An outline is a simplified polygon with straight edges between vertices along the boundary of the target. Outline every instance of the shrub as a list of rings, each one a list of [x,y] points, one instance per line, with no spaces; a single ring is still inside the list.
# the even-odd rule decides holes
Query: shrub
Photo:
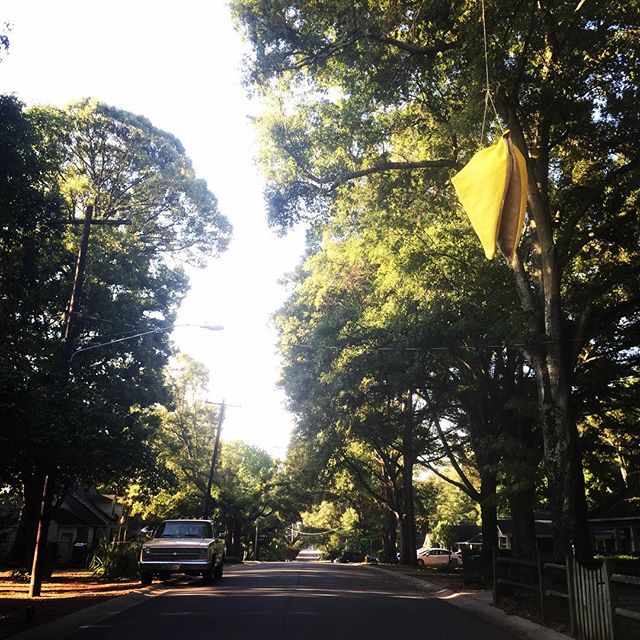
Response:
[[[13,569],[10,575],[10,579],[17,582],[22,582],[26,583],[30,582],[30,570],[24,567],[18,567],[20,568]]]
[[[141,543],[135,542],[130,543],[126,542],[108,542],[102,541],[97,548],[92,557],[89,564],[89,568],[95,577],[101,579],[114,579],[135,578],[138,574],[138,560],[140,551]]]

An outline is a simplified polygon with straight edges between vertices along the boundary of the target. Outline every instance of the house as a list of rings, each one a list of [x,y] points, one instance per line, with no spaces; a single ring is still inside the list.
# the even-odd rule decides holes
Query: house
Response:
[[[124,507],[115,496],[103,495],[94,490],[76,490],[69,491],[60,506],[53,512],[47,539],[47,546],[51,553],[56,554],[58,564],[81,563],[101,540],[111,540],[122,537],[125,512]]]
[[[593,550],[597,553],[608,553],[640,555],[640,470],[628,474],[626,487],[610,496],[606,501],[596,507],[589,513],[588,522]],[[551,513],[540,511],[535,513],[535,532],[538,551],[547,552],[552,551],[553,541],[553,525]],[[463,524],[453,528],[457,549],[482,549],[482,535],[480,526],[472,524]],[[512,549],[513,527],[511,520],[498,519],[498,547],[507,550]]]
[[[453,528],[452,534],[456,540],[455,545],[457,550],[468,549],[472,551],[476,551],[482,549],[482,538],[481,527],[477,525],[468,523],[457,526]]]
[[[534,511],[534,528],[536,543],[536,549],[540,552],[546,553],[553,551],[553,523],[551,513],[543,511]],[[509,550],[513,549],[513,523],[511,519],[498,519],[498,549]]]
[[[474,551],[478,551],[482,549],[483,540],[481,527],[472,523],[463,523],[452,528],[451,534],[455,542],[455,548],[461,550],[468,549]],[[537,511],[534,515],[536,545],[539,551],[546,552],[552,550],[553,538],[553,526],[550,512]],[[508,550],[512,549],[513,533],[513,522],[509,519],[498,519],[497,523],[498,545],[499,549]],[[428,534],[425,541],[425,546],[430,546]]]
[[[115,496],[101,494],[92,489],[75,489],[68,492],[59,506],[53,510],[47,537],[47,552],[51,560],[57,564],[83,564],[89,555],[101,540],[125,540],[127,533],[127,518],[126,507]],[[5,562],[13,546],[16,534],[18,514],[12,513],[1,521],[5,524],[0,531],[0,562]]]
[[[626,488],[614,494],[610,498],[589,513],[589,524],[592,542],[594,550],[601,553],[640,554],[640,472],[628,473]]]

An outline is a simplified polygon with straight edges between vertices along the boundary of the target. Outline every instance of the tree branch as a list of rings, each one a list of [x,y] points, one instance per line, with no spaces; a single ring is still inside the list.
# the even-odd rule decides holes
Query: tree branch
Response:
[[[440,160],[427,160],[412,162],[384,162],[375,166],[347,173],[336,180],[324,179],[309,172],[304,172],[305,177],[315,184],[316,186],[329,192],[333,191],[342,185],[353,180],[370,175],[392,171],[401,171],[423,169],[431,169],[435,170],[442,169],[461,169],[460,165],[454,160],[438,159]]]
[[[441,42],[431,46],[421,46],[387,36],[382,36],[370,35],[367,39],[377,42],[389,45],[397,48],[412,54],[433,57],[438,54],[455,48],[458,44],[457,40],[449,42]]]
[[[610,172],[598,185],[591,188],[588,195],[568,219],[566,225],[564,226],[562,239],[557,242],[561,251],[563,265],[569,260],[568,248],[574,235],[574,231],[579,222],[591,207],[597,203],[599,199],[603,196],[608,187],[621,177],[640,168],[640,156]],[[605,224],[612,226],[618,222],[618,218]],[[596,234],[606,226],[598,227],[594,232]],[[583,247],[582,241],[579,246]]]
[[[529,329],[533,335],[537,335],[540,331],[540,327],[538,321],[538,308],[536,303],[535,296],[530,287],[523,264],[517,251],[515,251],[512,263],[512,269],[514,273],[517,291],[522,305],[525,312],[525,320]]]
[[[346,456],[341,456],[343,461],[349,470],[354,474],[365,491],[371,495],[378,504],[388,506],[388,501],[381,494],[371,487],[365,479],[355,463]]]
[[[454,455],[443,432],[438,419],[434,419],[434,424],[439,435],[448,458],[465,487],[465,493],[471,497],[479,501],[481,496],[480,494],[471,483],[459,465],[457,460]]]
[[[474,490],[475,494],[471,495],[467,487],[461,483],[447,476],[438,470],[429,463],[424,462],[427,468],[437,476],[449,483],[458,488],[464,493],[473,499],[479,502],[479,494]]]

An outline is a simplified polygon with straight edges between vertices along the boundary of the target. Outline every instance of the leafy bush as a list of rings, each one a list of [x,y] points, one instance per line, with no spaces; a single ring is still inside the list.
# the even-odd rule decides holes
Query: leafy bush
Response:
[[[437,572],[442,573],[455,573],[456,571],[456,566],[450,563],[449,564],[445,564],[439,565],[434,566],[434,570]]]
[[[236,556],[230,555],[225,555],[224,560],[225,564],[240,564],[242,563],[242,559]]]
[[[27,583],[30,582],[30,574],[31,576],[30,570],[24,567],[18,567],[20,568],[13,569],[10,575],[10,579],[17,582],[23,582]]]
[[[97,548],[93,555],[89,564],[89,568],[95,577],[101,579],[114,579],[135,578],[138,574],[138,560],[140,551],[141,543],[137,542],[110,542],[102,541]]]

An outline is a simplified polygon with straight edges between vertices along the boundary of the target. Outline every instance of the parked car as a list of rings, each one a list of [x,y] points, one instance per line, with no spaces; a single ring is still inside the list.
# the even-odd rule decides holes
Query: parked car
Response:
[[[334,563],[359,563],[378,564],[379,561],[377,557],[360,552],[348,551],[343,551],[340,555],[333,560]]]
[[[225,551],[224,535],[215,536],[211,522],[207,520],[168,520],[161,523],[151,540],[143,544],[140,555],[139,568],[142,585],[150,585],[154,575],[164,579],[175,573],[196,574],[202,575],[205,584],[222,577]]]
[[[334,563],[361,563],[365,561],[365,554],[361,552],[347,551],[343,551],[340,555],[333,560]]]
[[[419,566],[426,566],[446,564],[450,563],[451,551],[447,549],[438,548],[422,549],[417,555],[417,562]]]

